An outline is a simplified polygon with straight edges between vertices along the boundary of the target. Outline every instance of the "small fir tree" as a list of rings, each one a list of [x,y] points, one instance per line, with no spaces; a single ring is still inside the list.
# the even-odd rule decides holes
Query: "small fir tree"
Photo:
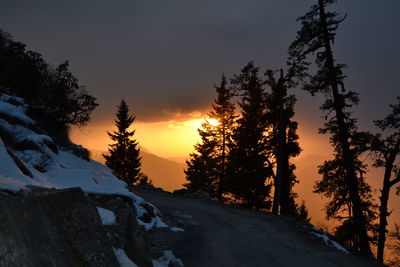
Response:
[[[129,115],[129,109],[123,98],[118,108],[117,117],[115,121],[117,127],[117,131],[113,131],[113,133],[108,132],[108,134],[115,143],[109,145],[109,155],[103,155],[106,161],[106,166],[108,166],[118,178],[129,184],[133,184],[138,181],[140,174],[141,161],[140,150],[136,141],[131,139],[134,135],[135,131],[127,131],[135,119],[135,116]]]

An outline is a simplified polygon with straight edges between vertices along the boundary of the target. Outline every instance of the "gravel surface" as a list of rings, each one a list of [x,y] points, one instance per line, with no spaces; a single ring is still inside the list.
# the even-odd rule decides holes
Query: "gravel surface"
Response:
[[[159,208],[164,217],[163,220],[171,227],[177,227],[185,231],[175,231],[168,229],[158,231],[153,234],[154,243],[163,244],[171,249],[176,257],[181,259],[185,266],[281,266],[322,266],[327,267],[348,266],[380,266],[369,260],[347,254],[325,244],[323,240],[310,233],[314,230],[311,225],[302,223],[290,218],[229,207],[207,199],[197,199],[174,195],[164,192],[138,188],[136,192],[147,201]]]

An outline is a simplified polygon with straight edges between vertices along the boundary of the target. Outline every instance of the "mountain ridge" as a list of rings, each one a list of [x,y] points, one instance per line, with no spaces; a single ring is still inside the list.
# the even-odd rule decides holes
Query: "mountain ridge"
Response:
[[[142,172],[146,174],[150,178],[154,185],[154,186],[163,188],[163,190],[171,192],[175,190],[183,187],[183,183],[185,183],[185,177],[184,170],[186,166],[184,163],[180,163],[174,160],[165,158],[152,153],[144,147],[141,147],[140,154],[142,158]],[[99,150],[90,150],[90,156],[92,159],[104,164],[104,159],[101,155],[108,152]]]

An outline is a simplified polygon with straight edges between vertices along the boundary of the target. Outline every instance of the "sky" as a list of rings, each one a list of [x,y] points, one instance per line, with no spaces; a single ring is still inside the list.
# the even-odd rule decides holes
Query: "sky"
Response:
[[[239,0],[219,0],[188,1],[184,0],[154,1],[123,0],[119,1],[92,0],[82,1],[56,1],[52,0],[32,1],[2,1],[0,11],[0,27],[13,35],[14,39],[26,43],[28,48],[42,53],[49,62],[55,65],[69,59],[71,63],[71,70],[98,100],[100,106],[93,114],[91,123],[84,129],[73,129],[71,138],[101,149],[106,148],[107,140],[106,130],[111,130],[117,106],[123,97],[135,115],[138,140],[152,151],[166,157],[184,157],[192,150],[192,146],[197,140],[195,126],[210,108],[215,93],[213,84],[218,82],[222,72],[230,77],[252,59],[263,71],[267,68],[278,69],[285,66],[287,49],[299,28],[296,18],[302,15],[314,1],[264,0],[243,1]],[[349,16],[339,30],[334,46],[335,55],[339,61],[348,64],[346,86],[360,93],[361,103],[355,110],[362,127],[372,129],[372,120],[381,118],[388,110],[388,106],[400,92],[399,88],[400,36],[398,32],[400,21],[397,12],[400,8],[400,2],[396,0],[377,1],[373,0],[340,0],[334,9]],[[327,139],[317,135],[317,128],[321,126],[320,99],[311,97],[300,89],[293,89],[298,98],[296,118],[300,123],[300,131],[305,145],[303,155],[314,153],[320,146],[311,144],[313,140],[317,143]],[[181,148],[173,148],[166,137],[177,136]],[[193,133],[191,138],[178,138],[189,132]]]

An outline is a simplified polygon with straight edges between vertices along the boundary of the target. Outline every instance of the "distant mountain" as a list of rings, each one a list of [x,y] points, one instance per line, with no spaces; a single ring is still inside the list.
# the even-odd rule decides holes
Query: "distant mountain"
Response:
[[[166,159],[180,163],[185,163],[185,162],[187,158],[185,157],[170,157]]]
[[[183,187],[182,185],[185,181],[184,170],[186,165],[182,162],[181,164],[175,160],[163,158],[152,153],[147,150],[148,149],[141,147],[142,165],[142,170],[145,174],[149,176],[153,183],[155,187],[160,187],[166,191],[172,191]],[[91,158],[104,164],[104,159],[101,155],[106,151],[95,150],[91,150]]]

